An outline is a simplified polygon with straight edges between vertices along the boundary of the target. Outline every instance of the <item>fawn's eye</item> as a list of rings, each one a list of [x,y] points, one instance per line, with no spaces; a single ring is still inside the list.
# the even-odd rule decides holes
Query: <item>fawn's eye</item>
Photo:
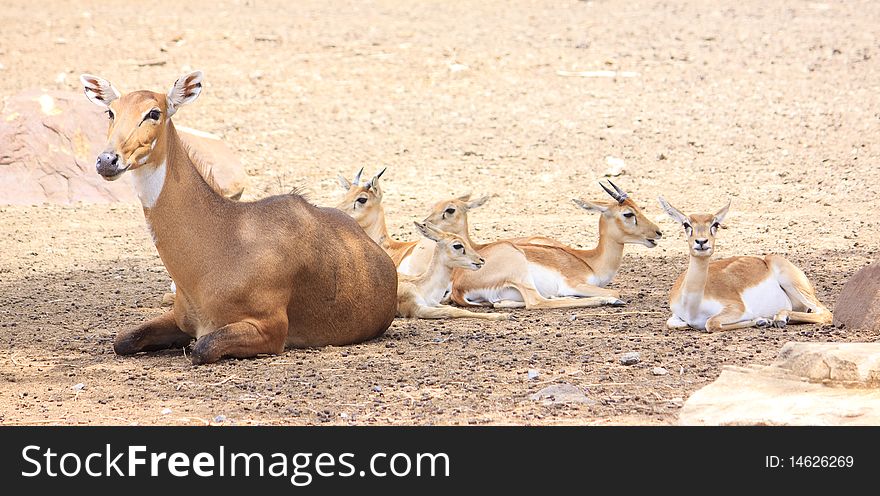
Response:
[[[113,120],[115,117],[115,115],[112,110],[108,108],[106,111],[106,112],[108,115],[110,120]]]
[[[445,214],[446,213],[451,215],[455,213],[455,208],[450,207],[445,210]]]
[[[357,202],[363,205],[364,204],[367,202],[367,198],[365,197],[360,197],[356,199]]]
[[[463,245],[459,243],[455,243],[453,246],[454,249],[458,251],[464,251],[464,249]]]
[[[631,212],[627,212],[622,215],[627,219],[635,217],[635,214]]]
[[[684,224],[683,222],[683,227],[687,230],[691,230],[692,228],[692,227],[689,223],[685,222]]]
[[[153,109],[147,114],[147,118],[154,120],[159,120],[161,113],[159,109]]]

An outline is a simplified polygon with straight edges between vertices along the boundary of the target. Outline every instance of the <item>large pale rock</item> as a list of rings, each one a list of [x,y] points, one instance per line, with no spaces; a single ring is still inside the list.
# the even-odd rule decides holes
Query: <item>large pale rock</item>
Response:
[[[838,299],[834,309],[834,325],[857,329],[880,330],[880,262],[868,266],[855,273],[845,285]]]
[[[81,93],[34,90],[29,90],[8,99],[0,116],[0,204],[37,204],[46,203],[67,204],[81,201],[93,203],[138,201],[125,175],[122,180],[111,183],[104,180],[95,172],[95,160],[106,144],[107,116],[100,108],[89,102]],[[240,196],[246,182],[246,176],[240,163],[228,148],[218,139],[204,133],[179,129],[181,138],[191,147],[191,155],[197,155],[210,165],[210,173],[224,195],[231,197]]]
[[[725,367],[718,379],[690,396],[683,407],[678,422],[683,425],[880,425],[880,343],[788,343],[782,349],[777,360],[771,366]]]

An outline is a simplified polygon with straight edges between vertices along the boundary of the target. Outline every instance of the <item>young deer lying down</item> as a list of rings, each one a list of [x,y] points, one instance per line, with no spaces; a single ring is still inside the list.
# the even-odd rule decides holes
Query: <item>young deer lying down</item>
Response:
[[[397,241],[389,235],[385,221],[385,213],[382,204],[383,194],[379,181],[386,169],[381,171],[365,183],[361,183],[362,167],[357,173],[351,183],[341,175],[338,178],[339,185],[347,191],[336,207],[357,221],[370,238],[385,250],[396,266],[400,266],[402,261],[411,255],[419,241],[407,242]],[[430,252],[424,264],[417,273],[421,273],[427,266],[430,256]]]
[[[484,261],[467,241],[454,234],[442,232],[429,225],[414,223],[422,235],[434,242],[433,256],[427,269],[422,275],[414,276],[398,274],[398,316],[431,319],[456,318],[477,318],[489,320],[505,320],[509,318],[509,313],[477,313],[455,307],[439,304],[448,290],[453,270],[457,268],[473,271],[481,268]]]
[[[817,298],[814,289],[803,272],[782,256],[770,255],[762,257],[738,256],[710,262],[717,231],[728,211],[730,203],[715,214],[696,214],[687,216],[660,197],[659,202],[669,216],[684,227],[689,247],[690,259],[688,268],[674,283],[670,296],[670,304],[673,314],[667,322],[668,328],[675,329],[690,327],[711,332],[751,327],[782,327],[789,323],[810,323],[831,324],[833,315]]]
[[[485,267],[478,272],[454,271],[451,299],[459,305],[488,305],[504,308],[550,308],[593,307],[601,305],[623,305],[618,291],[602,288],[612,280],[621,265],[624,244],[640,244],[653,249],[662,234],[655,224],[650,221],[628,195],[611,183],[613,190],[602,185],[603,189],[616,201],[610,203],[575,200],[576,204],[584,209],[600,213],[598,246],[590,250],[578,250],[543,238],[527,243],[500,241],[485,245],[478,251],[486,261]]]

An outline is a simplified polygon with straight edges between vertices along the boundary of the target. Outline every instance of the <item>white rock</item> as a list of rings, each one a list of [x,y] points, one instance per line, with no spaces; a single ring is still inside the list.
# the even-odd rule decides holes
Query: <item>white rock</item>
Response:
[[[654,367],[652,370],[652,374],[656,376],[659,376],[666,375],[668,372],[665,368],[661,367]]]
[[[170,408],[165,408],[161,410],[160,414],[164,416],[164,415],[168,415],[172,413],[172,409]]]
[[[694,393],[686,400],[679,417],[679,423],[685,425],[880,425],[880,343],[788,343],[782,349],[777,360],[771,366],[725,367],[717,380]]]
[[[537,370],[533,369],[529,369],[528,372],[528,379],[530,380],[534,380],[538,378],[539,377],[539,373]]]
[[[608,166],[604,174],[607,177],[616,177],[621,175],[625,173],[626,164],[623,159],[611,156],[606,156],[606,163]]]
[[[541,401],[545,404],[574,403],[589,404],[595,404],[595,401],[587,397],[582,389],[567,383],[553,385],[542,389],[534,394],[530,395],[530,399],[536,401]]]

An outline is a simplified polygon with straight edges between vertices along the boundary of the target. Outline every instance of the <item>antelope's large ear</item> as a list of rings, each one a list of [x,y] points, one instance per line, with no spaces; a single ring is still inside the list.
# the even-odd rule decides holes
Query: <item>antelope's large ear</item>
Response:
[[[456,199],[464,202],[468,202],[473,193],[469,192],[467,193],[456,198]]]
[[[384,168],[369,181],[368,185],[368,189],[373,190],[377,194],[379,190],[379,180],[388,168]]]
[[[347,191],[351,189],[352,185],[346,178],[341,175],[337,175],[337,181],[341,188]]]
[[[102,78],[88,74],[81,74],[80,80],[84,88],[85,94],[90,101],[98,106],[108,107],[112,101],[120,97],[119,91],[108,81]]]
[[[470,201],[466,202],[468,209],[469,210],[479,207],[485,204],[491,197],[487,195]]]
[[[672,219],[681,224],[685,224],[687,221],[687,216],[685,215],[666,201],[662,196],[658,196],[658,201],[664,210]]]
[[[591,202],[579,199],[571,199],[576,205],[585,210],[593,212],[602,213],[606,212],[609,208],[609,206],[600,202]]]
[[[714,219],[716,223],[721,224],[728,212],[731,204],[731,200],[730,199],[725,207],[724,207],[715,214],[715,219]]]
[[[440,232],[432,226],[427,224],[423,224],[418,222],[414,222],[414,224],[420,233],[425,237],[433,241],[437,242],[441,239],[439,234]]]
[[[167,97],[167,116],[172,116],[180,107],[193,101],[198,97],[201,91],[203,74],[201,71],[196,71],[178,78],[168,92]]]

